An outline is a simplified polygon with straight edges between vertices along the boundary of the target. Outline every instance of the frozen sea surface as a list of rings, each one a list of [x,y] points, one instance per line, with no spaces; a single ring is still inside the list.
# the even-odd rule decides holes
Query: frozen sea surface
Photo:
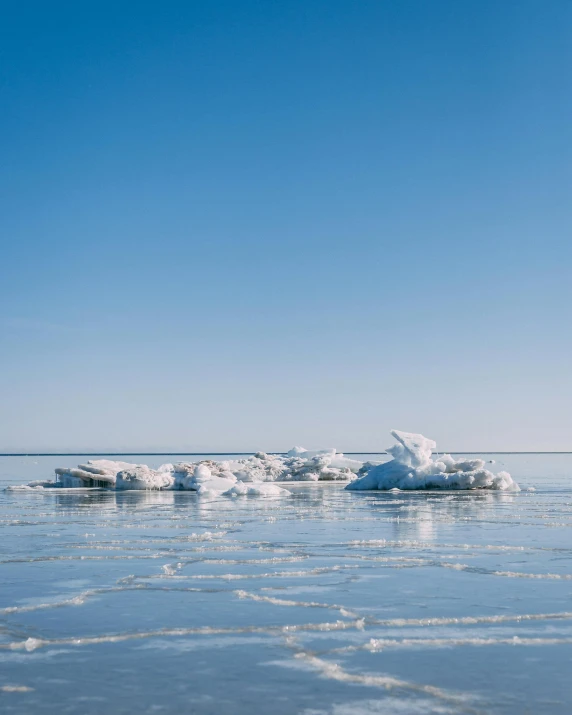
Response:
[[[303,713],[307,715],[470,713],[569,715],[572,709],[572,455],[491,455],[495,469],[507,469],[522,487],[522,492],[347,492],[340,483],[286,484],[292,495],[279,498],[201,498],[191,492],[118,492],[86,491],[0,492],[0,708],[3,713],[96,714],[145,713]],[[48,477],[66,458],[4,458],[0,458],[0,487]]]

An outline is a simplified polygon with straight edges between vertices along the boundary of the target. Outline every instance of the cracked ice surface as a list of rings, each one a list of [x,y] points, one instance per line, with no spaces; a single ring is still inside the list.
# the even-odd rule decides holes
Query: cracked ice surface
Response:
[[[176,472],[192,489],[30,489],[0,492],[0,697],[3,711],[17,715],[90,715],[147,712],[241,715],[271,710],[279,715],[465,714],[516,715],[529,711],[550,715],[569,715],[572,703],[572,685],[568,676],[572,645],[571,455],[494,455],[499,469],[510,471],[523,486],[522,492],[493,489],[460,490],[344,491],[344,481],[299,481],[288,499],[219,498],[219,491],[196,498],[197,491],[214,480],[228,480],[232,489],[285,488],[276,481],[239,479],[232,469],[240,459],[223,462],[204,459]],[[52,459],[29,460],[0,460],[2,483],[27,482],[59,464]],[[443,458],[424,455],[429,445],[403,438],[390,457],[416,470]],[[175,471],[155,463],[139,470],[121,464],[122,481],[146,483],[148,471],[173,477]],[[472,456],[456,462],[464,472],[474,463]],[[363,454],[360,463],[378,458]]]

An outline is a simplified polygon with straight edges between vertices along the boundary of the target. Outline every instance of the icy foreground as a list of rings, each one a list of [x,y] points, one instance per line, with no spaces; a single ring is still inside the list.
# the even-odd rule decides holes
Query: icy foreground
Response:
[[[484,489],[508,491],[518,491],[519,487],[505,471],[495,474],[484,468],[484,461],[480,459],[456,460],[449,455],[431,456],[437,443],[420,435],[393,430],[392,434],[399,443],[385,450],[394,458],[388,462],[378,464],[350,459],[335,450],[308,451],[296,446],[285,455],[271,455],[261,452],[244,459],[220,461],[208,460],[161,465],[157,470],[147,466],[109,460],[91,460],[74,468],[56,468],[56,481],[31,482],[26,488],[103,488],[119,490],[177,490],[194,491],[203,496],[282,496],[290,493],[275,482],[328,481],[349,481],[346,490],[367,490]]]
[[[507,472],[499,472],[495,474],[484,468],[485,463],[482,459],[456,460],[450,455],[444,454],[432,458],[432,450],[436,448],[435,442],[420,435],[394,430],[390,433],[399,443],[385,450],[393,457],[392,461],[376,465],[367,462],[359,472],[360,477],[346,486],[347,490],[389,490],[394,489],[407,490],[446,489],[468,490],[483,489],[507,491],[520,491],[519,487]]]
[[[55,467],[73,467],[96,456],[22,458],[0,457],[0,519],[2,533],[0,619],[0,711],[8,715],[136,715],[161,706],[161,715],[251,715],[271,711],[270,715],[438,715],[572,715],[572,632],[570,535],[572,494],[572,454],[483,456],[486,461],[485,467],[495,472],[505,468],[520,484],[522,492],[489,490],[345,491],[346,482],[242,482],[247,487],[281,486],[295,493],[288,497],[200,497],[194,491],[49,489],[5,493],[1,488],[51,476]],[[115,457],[107,458],[147,462],[156,472],[161,461],[205,460],[201,457]],[[386,463],[394,457],[382,453],[358,458]],[[397,441],[386,432],[379,451]]]

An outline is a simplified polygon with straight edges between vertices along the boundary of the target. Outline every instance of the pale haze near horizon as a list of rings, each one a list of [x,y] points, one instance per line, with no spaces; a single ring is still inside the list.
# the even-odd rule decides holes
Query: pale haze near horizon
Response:
[[[423,433],[448,450],[572,450],[571,212],[572,82],[570,78],[572,7],[568,2],[451,2],[425,2],[141,3],[134,6],[31,3],[2,10],[0,218],[0,451],[281,451],[297,445],[378,452],[391,444],[390,428]]]

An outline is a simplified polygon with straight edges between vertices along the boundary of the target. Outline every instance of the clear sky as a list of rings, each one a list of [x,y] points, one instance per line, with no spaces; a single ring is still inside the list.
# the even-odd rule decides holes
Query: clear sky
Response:
[[[572,3],[568,0],[196,0],[61,2],[2,2],[0,16],[0,450],[104,449],[278,450],[297,445],[355,450],[381,450],[390,444],[389,428],[423,432],[448,449],[572,449],[572,70]]]

